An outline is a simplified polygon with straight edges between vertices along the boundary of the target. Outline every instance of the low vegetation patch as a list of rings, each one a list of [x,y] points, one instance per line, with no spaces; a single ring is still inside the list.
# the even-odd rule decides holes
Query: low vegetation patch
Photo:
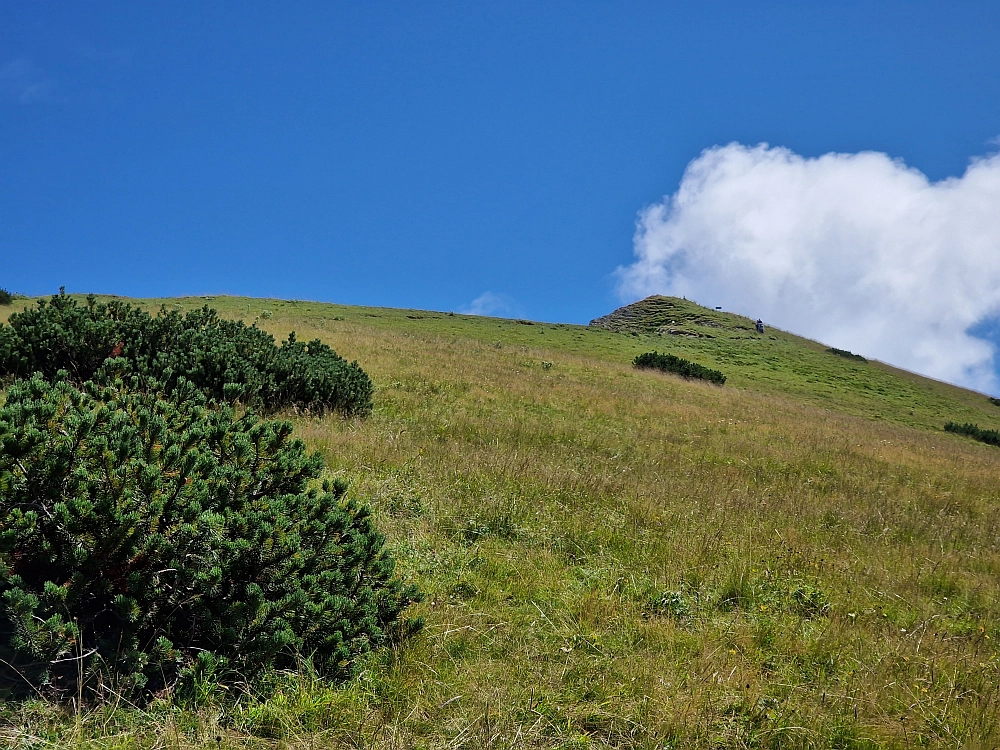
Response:
[[[867,359],[861,355],[855,354],[850,351],[832,347],[826,349],[827,352],[837,356],[867,364]]]
[[[4,288],[0,288],[0,305],[7,306],[13,303],[15,298],[13,294]]]
[[[692,609],[689,599],[683,591],[667,590],[650,596],[648,601],[643,610],[643,615],[647,617],[664,616],[673,618],[679,621],[684,621],[692,615]]]
[[[721,372],[673,355],[653,351],[638,355],[633,361],[634,367],[642,369],[654,369],[679,375],[689,379],[701,379],[721,386],[726,382],[726,376]]]
[[[107,359],[129,360],[139,388],[170,393],[183,381],[202,390],[209,398],[235,400],[269,411],[292,407],[319,412],[334,410],[349,415],[370,413],[373,388],[370,378],[355,361],[351,364],[318,339],[305,343],[296,340],[294,332],[278,348],[271,335],[257,327],[219,317],[216,311],[207,307],[184,314],[163,309],[155,316],[119,300],[99,304],[92,296],[84,306],[62,292],[28,310],[10,315],[9,326],[0,326],[0,375],[27,377],[37,372],[51,382],[61,370],[77,385],[94,377]]]
[[[323,677],[348,677],[358,656],[408,634],[420,624],[400,618],[403,611],[419,594],[393,577],[394,563],[366,508],[345,498],[346,483],[320,480],[325,466],[320,454],[309,455],[288,422],[260,421],[250,411],[238,417],[230,406],[210,403],[190,382],[179,378],[172,400],[129,389],[127,376],[77,387],[62,379],[51,384],[39,376],[14,383],[0,412],[0,690],[7,695],[37,694],[59,698],[133,699],[171,690],[189,694],[200,686],[253,680],[268,669],[294,669],[306,661]]]
[[[996,430],[979,428],[978,425],[969,423],[960,424],[952,422],[947,422],[944,426],[944,430],[950,432],[967,436],[984,443],[991,445],[1000,447],[1000,433]]]
[[[1000,399],[993,397],[988,397],[988,401],[995,406],[1000,406]]]

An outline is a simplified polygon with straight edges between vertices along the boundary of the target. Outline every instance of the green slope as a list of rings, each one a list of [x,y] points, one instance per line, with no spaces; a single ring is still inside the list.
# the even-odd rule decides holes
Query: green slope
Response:
[[[671,297],[653,296],[591,322],[592,326],[637,336],[644,346],[657,347],[724,371],[730,379],[729,384],[766,393],[781,393],[842,411],[907,424],[938,428],[953,415],[961,415],[957,421],[982,419],[994,423],[1000,422],[1000,413],[980,394],[933,380],[875,361],[864,363],[830,353],[827,346],[768,326],[764,335],[757,334],[751,319],[706,308],[689,301]]]
[[[119,707],[84,714],[79,725],[43,704],[5,706],[3,736],[24,747],[84,743],[89,747],[823,747],[994,746],[1000,738],[1000,601],[996,584],[1000,571],[1000,450],[942,431],[945,420],[1000,426],[1000,410],[983,396],[872,362],[865,364],[828,354],[823,346],[773,329],[760,338],[747,320],[678,300],[654,299],[651,310],[630,310],[621,332],[601,328],[318,303],[220,297],[143,301],[147,306],[211,306],[281,335],[318,336],[371,373],[376,385],[375,410],[365,421],[291,416],[301,434],[374,510],[407,578],[426,590],[426,631],[396,652],[373,658],[354,681],[337,689],[291,674],[280,689],[233,703],[217,696],[197,711],[179,709],[165,699],[144,712]],[[632,357],[651,348],[678,354],[726,373],[724,388],[631,368]]]
[[[940,429],[945,421],[982,422],[981,426],[1000,426],[1000,408],[989,403],[983,395],[875,361],[862,363],[830,354],[826,345],[769,327],[763,336],[757,334],[750,318],[706,308],[688,300],[658,296],[650,297],[583,326],[392,308],[373,308],[302,301],[265,300],[219,296],[208,296],[170,300],[135,300],[154,311],[162,304],[178,309],[190,309],[208,304],[231,317],[253,322],[282,336],[292,328],[305,326],[318,335],[359,324],[374,331],[400,332],[429,338],[469,338],[480,345],[525,347],[616,363],[629,362],[638,354],[652,349],[676,354],[726,373],[727,387],[787,396],[808,404],[904,425]],[[0,307],[0,322],[10,314]]]
[[[220,296],[206,296],[171,300],[134,300],[153,311],[163,304],[172,309],[191,309],[208,304],[229,316],[272,330],[280,337],[292,328],[305,326],[319,334],[359,324],[376,331],[406,332],[426,337],[469,338],[491,346],[531,347],[609,362],[629,362],[637,354],[654,349],[675,354],[725,372],[728,387],[788,396],[809,404],[906,425],[940,429],[945,421],[974,422],[1000,426],[1000,408],[989,403],[984,395],[874,361],[863,363],[830,354],[826,345],[769,327],[764,335],[757,334],[750,318],[706,308],[688,300],[659,296],[650,297],[583,326],[393,308],[373,308],[302,301],[269,300]],[[28,302],[20,304],[0,309],[0,322]]]

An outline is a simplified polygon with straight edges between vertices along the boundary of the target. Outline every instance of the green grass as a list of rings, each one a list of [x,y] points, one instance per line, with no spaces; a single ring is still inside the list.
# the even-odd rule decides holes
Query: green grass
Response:
[[[371,373],[377,387],[374,414],[365,421],[291,416],[299,432],[373,509],[399,560],[401,573],[428,594],[416,611],[427,619],[426,631],[395,652],[375,655],[348,685],[328,686],[304,673],[206,698],[198,709],[182,709],[165,697],[144,710],[121,705],[90,708],[78,717],[41,702],[4,706],[0,736],[12,747],[174,748],[215,747],[546,747],[994,747],[1000,740],[998,555],[1000,450],[942,431],[946,420],[996,428],[1000,414],[983,396],[872,362],[862,363],[829,354],[824,345],[772,330],[759,337],[745,319],[675,301],[667,326],[700,336],[604,330],[415,311],[218,297],[163,301],[184,308],[207,304],[283,336],[294,327],[300,339],[318,336]],[[652,348],[681,356],[726,374],[723,388],[631,368],[633,357]]]

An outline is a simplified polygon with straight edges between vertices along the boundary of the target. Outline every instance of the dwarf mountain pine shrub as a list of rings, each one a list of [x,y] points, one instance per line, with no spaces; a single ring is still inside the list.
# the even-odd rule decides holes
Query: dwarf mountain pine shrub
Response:
[[[947,422],[944,426],[944,430],[950,432],[965,435],[981,442],[991,445],[1000,447],[1000,431],[989,429],[981,429],[977,425],[969,423],[960,424],[951,422]]]
[[[239,321],[224,320],[207,307],[184,314],[163,309],[155,316],[119,300],[99,304],[90,296],[85,306],[61,293],[29,310],[11,315],[8,326],[0,326],[0,375],[27,377],[38,371],[51,382],[58,371],[65,370],[70,380],[78,385],[92,378],[108,357],[129,360],[142,388],[170,393],[182,379],[196,386],[210,398],[231,400],[239,397],[246,405],[270,411],[293,406],[319,412],[331,409],[350,415],[370,412],[373,388],[370,378],[355,362],[349,363],[320,341],[297,342],[293,332],[279,348],[269,333]]]
[[[12,304],[15,298],[13,294],[4,288],[0,288],[0,305],[6,306]]]
[[[259,421],[250,411],[238,418],[231,407],[210,402],[189,381],[178,379],[171,400],[129,388],[126,377],[76,387],[58,375],[53,384],[38,376],[12,384],[0,414],[0,692],[10,695],[36,691],[42,695],[139,698],[166,689],[186,690],[199,683],[250,680],[269,668],[286,669],[308,659],[320,674],[337,679],[349,674],[357,656],[409,634],[420,624],[402,617],[403,610],[420,595],[393,577],[394,564],[365,507],[345,498],[345,484],[318,480],[324,467],[320,454],[309,455],[286,421]]]
[[[634,359],[633,364],[636,368],[647,369],[655,369],[665,372],[673,373],[689,379],[702,379],[721,386],[725,383],[726,377],[722,372],[708,368],[696,363],[668,354],[662,354],[655,351],[641,354]]]
[[[850,351],[832,347],[826,349],[827,352],[843,358],[849,359],[863,363],[867,363],[867,359],[861,355],[855,354]]]

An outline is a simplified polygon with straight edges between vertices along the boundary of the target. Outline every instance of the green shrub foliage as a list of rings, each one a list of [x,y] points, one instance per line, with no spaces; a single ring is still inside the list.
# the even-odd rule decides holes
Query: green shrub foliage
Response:
[[[0,374],[24,378],[38,371],[51,382],[59,370],[66,370],[71,381],[80,384],[92,378],[108,358],[128,359],[143,388],[171,392],[182,379],[202,390],[210,398],[230,400],[240,397],[245,404],[269,411],[293,406],[318,412],[332,408],[348,415],[370,412],[373,387],[370,379],[357,363],[349,363],[320,341],[298,342],[293,333],[278,347],[269,333],[239,321],[224,320],[208,307],[182,315],[178,312],[162,310],[155,316],[119,300],[98,304],[91,296],[85,306],[61,293],[31,309],[10,316],[9,326],[0,326]]]
[[[960,424],[952,422],[947,422],[944,426],[945,431],[968,436],[974,439],[987,444],[1000,447],[1000,431],[989,429],[980,429],[977,425],[969,423]]]
[[[826,352],[848,359],[849,359],[863,363],[867,363],[867,359],[861,355],[855,354],[847,350],[840,349],[833,347],[826,349]]]
[[[343,482],[317,482],[324,467],[320,454],[308,455],[287,421],[260,421],[250,412],[238,417],[229,405],[216,406],[188,381],[178,378],[171,400],[129,387],[127,363],[120,363],[119,378],[78,388],[57,376],[53,384],[38,376],[11,385],[0,418],[0,688],[8,694],[37,691],[46,695],[139,696],[216,681],[248,680],[270,668],[292,668],[307,658],[321,674],[336,678],[348,675],[357,656],[406,635],[420,624],[402,618],[402,612],[419,594],[393,577],[394,564],[365,507],[345,498]]]
[[[7,306],[13,303],[15,298],[14,295],[4,288],[0,288],[0,305]]]
[[[989,402],[994,405],[996,406],[1000,406],[1000,398],[992,397],[988,397]]]
[[[655,369],[676,374],[689,379],[702,379],[721,386],[725,383],[726,377],[722,372],[708,368],[696,363],[668,354],[662,354],[655,351],[641,354],[634,359],[633,364],[636,368]]]

